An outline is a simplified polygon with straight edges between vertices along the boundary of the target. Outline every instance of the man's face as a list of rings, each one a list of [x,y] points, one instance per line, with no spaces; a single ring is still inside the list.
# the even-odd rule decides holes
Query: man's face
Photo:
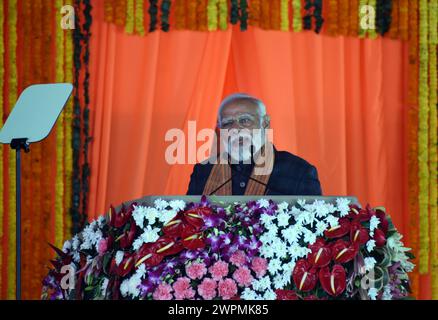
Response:
[[[251,151],[256,152],[264,145],[264,130],[266,125],[263,117],[261,116],[259,107],[251,102],[244,100],[238,100],[224,106],[221,111],[219,122],[219,129],[227,130],[229,138],[227,141],[223,141],[225,149],[234,161],[249,161],[251,157]],[[253,150],[251,150],[251,145],[253,146]]]

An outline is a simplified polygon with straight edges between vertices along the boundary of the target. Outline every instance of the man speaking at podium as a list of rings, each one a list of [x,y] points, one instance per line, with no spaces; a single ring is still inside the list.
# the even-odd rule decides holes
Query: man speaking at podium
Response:
[[[214,152],[214,156],[204,162],[196,164],[192,173],[187,195],[317,195],[321,195],[321,188],[316,168],[303,159],[285,151],[277,151],[267,138],[270,130],[270,119],[266,112],[266,107],[261,100],[246,94],[233,94],[224,99],[219,108],[217,126],[216,131],[220,131],[220,152]]]

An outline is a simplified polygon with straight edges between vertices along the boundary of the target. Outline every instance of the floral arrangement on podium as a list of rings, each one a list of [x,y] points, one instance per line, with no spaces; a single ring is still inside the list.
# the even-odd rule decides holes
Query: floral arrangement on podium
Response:
[[[111,207],[109,214],[87,225],[81,233],[65,243],[62,249],[55,248],[58,257],[51,261],[53,267],[43,282],[42,299],[145,299],[166,300],[177,299],[212,300],[243,299],[249,300],[372,299],[407,299],[410,293],[408,273],[413,270],[412,257],[383,208],[360,207],[352,204],[345,198],[339,198],[333,203],[317,200],[308,203],[303,199],[292,205],[286,202],[277,203],[269,199],[224,205],[212,204],[204,196],[199,203],[186,203],[181,200],[156,200],[153,207],[134,203],[117,210]]]

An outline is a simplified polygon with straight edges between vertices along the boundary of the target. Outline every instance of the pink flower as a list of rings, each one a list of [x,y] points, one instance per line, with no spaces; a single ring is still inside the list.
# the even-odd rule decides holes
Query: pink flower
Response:
[[[245,265],[247,261],[247,257],[245,253],[244,252],[239,250],[232,254],[229,261],[238,267],[244,266]]]
[[[250,286],[253,280],[253,278],[249,269],[245,267],[241,267],[235,271],[233,275],[233,279],[237,282],[239,286],[245,287]]]
[[[193,279],[193,280],[197,279],[201,279],[207,272],[207,271],[206,267],[204,263],[196,263],[196,262],[186,266],[186,272],[189,278]]]
[[[175,299],[180,300],[193,298],[195,294],[195,292],[191,287],[190,283],[190,279],[186,277],[181,277],[183,278],[178,278],[173,285],[173,288],[175,292]]]
[[[171,293],[172,292],[172,288],[170,285],[163,283],[161,283],[156,289],[153,294],[153,299],[156,300],[172,300],[173,297]]]
[[[252,260],[251,269],[255,272],[257,277],[260,278],[264,276],[267,270],[268,265],[266,259],[258,257],[257,257]]]
[[[219,280],[228,275],[229,269],[228,263],[227,263],[223,261],[217,261],[216,263],[212,265],[209,269],[209,271],[211,274],[213,279],[215,280]]]
[[[214,280],[209,278],[205,278],[198,287],[198,292],[201,297],[206,300],[212,300],[215,296],[216,298],[216,290],[217,284]]]
[[[234,280],[228,278],[224,280],[220,280],[218,284],[218,293],[224,300],[228,300],[234,297],[237,293],[237,286]]]
[[[101,255],[107,252],[108,246],[108,240],[106,238],[102,238],[98,243],[98,253]]]

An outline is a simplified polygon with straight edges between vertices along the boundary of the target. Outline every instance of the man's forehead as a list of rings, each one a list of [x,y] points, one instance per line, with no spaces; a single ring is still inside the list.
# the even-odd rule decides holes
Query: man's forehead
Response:
[[[236,100],[238,101],[233,101],[224,106],[221,110],[221,115],[224,116],[231,115],[248,113],[251,114],[258,114],[260,110],[258,105],[248,100]]]

